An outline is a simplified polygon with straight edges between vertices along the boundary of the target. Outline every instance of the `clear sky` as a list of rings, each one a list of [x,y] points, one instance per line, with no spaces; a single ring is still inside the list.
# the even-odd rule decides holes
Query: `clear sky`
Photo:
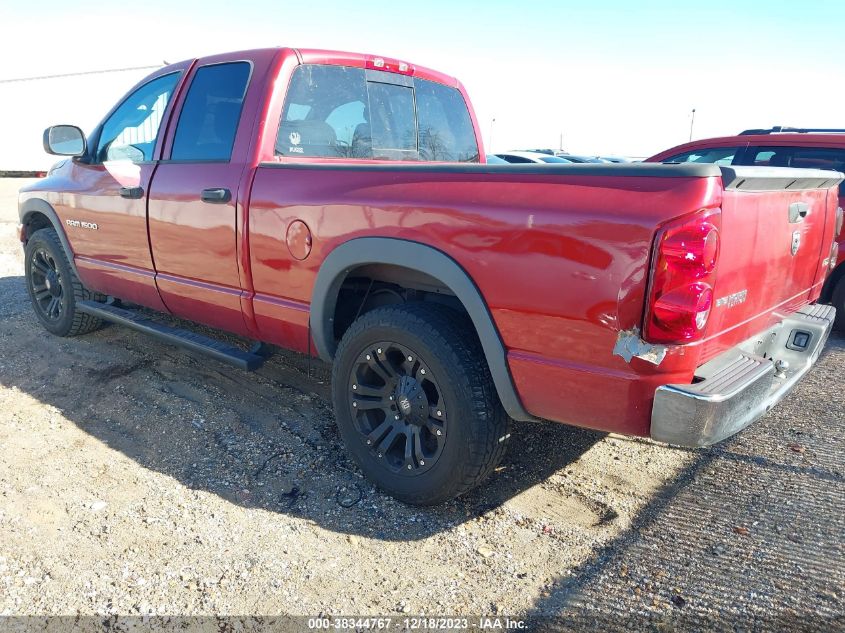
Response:
[[[733,134],[745,128],[775,125],[845,127],[845,1],[698,2],[545,0],[519,1],[380,1],[281,0],[112,2],[41,0],[29,3],[3,0],[0,46],[0,79],[155,64],[229,50],[281,45],[352,50],[398,58],[456,75],[467,86],[486,140],[494,150],[533,147],[558,147],[562,133],[564,148],[574,153],[646,156],[689,139],[691,109],[696,108],[694,138]],[[53,160],[40,151],[40,130],[52,123],[76,123],[89,130],[120,95],[146,73],[138,71],[85,77],[0,84],[2,104],[0,169],[48,166]]]

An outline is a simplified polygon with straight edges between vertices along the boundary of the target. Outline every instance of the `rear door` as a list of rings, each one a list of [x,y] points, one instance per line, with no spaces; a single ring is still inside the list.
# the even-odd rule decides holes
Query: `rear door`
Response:
[[[165,151],[165,157],[156,170],[149,195],[149,227],[150,245],[156,272],[156,282],[163,301],[173,314],[237,333],[247,333],[241,310],[242,291],[237,253],[237,205],[241,179],[245,171],[251,125],[239,126],[252,72],[252,61],[230,61],[216,63],[200,60],[194,68],[178,108],[178,119]]]

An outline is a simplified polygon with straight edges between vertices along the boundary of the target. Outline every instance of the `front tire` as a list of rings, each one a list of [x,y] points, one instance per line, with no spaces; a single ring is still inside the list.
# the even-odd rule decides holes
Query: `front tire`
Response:
[[[84,288],[71,266],[56,232],[54,228],[45,228],[37,231],[29,238],[25,248],[25,278],[28,292],[36,315],[44,327],[53,334],[64,337],[88,333],[100,327],[102,323],[100,319],[79,311],[76,306],[77,302],[82,300],[97,299],[101,297]]]
[[[349,452],[370,480],[400,501],[417,505],[431,505],[447,501],[475,487],[495,468],[504,453],[510,422],[500,403],[480,345],[468,319],[450,308],[431,303],[409,303],[375,309],[358,318],[343,335],[334,363],[332,380],[334,407],[340,432]]]

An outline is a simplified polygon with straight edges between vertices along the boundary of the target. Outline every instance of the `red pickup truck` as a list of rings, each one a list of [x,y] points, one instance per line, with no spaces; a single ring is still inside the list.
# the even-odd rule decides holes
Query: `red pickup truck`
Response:
[[[70,157],[20,194],[20,236],[25,248],[25,278],[36,316],[48,331],[63,337],[91,332],[104,320],[120,323],[248,369],[258,367],[273,344],[332,361],[333,398],[339,430],[350,452],[367,476],[398,499],[422,505],[440,502],[469,490],[497,466],[509,438],[509,421],[545,419],[688,446],[708,445],[738,432],[780,400],[815,362],[828,336],[836,310],[815,303],[826,277],[837,223],[837,188],[843,174],[826,171],[704,165],[486,165],[478,126],[463,87],[456,79],[403,61],[356,54],[284,48],[241,52],[185,61],[156,71],[130,91],[87,138],[73,125],[46,129],[45,149]],[[143,307],[195,321],[257,341],[249,350],[167,325]]]

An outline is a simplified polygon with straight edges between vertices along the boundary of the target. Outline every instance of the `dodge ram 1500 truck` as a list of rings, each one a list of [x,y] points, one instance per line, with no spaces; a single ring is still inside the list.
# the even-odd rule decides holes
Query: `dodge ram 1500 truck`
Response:
[[[35,313],[48,332],[65,337],[91,332],[108,319],[242,367],[255,369],[274,344],[333,362],[332,387],[337,423],[347,449],[370,479],[401,501],[433,504],[466,492],[492,471],[506,448],[511,420],[550,420],[692,447],[728,438],[762,415],[790,390],[818,358],[836,310],[814,303],[824,282],[837,223],[838,172],[707,165],[486,165],[478,126],[462,85],[454,78],[403,61],[349,53],[279,48],[193,59],[158,69],[132,89],[86,138],[78,127],[61,125],[45,130],[46,151],[70,157],[20,194],[20,236],[25,248],[25,279]],[[250,350],[168,325],[143,306],[255,340]]]

